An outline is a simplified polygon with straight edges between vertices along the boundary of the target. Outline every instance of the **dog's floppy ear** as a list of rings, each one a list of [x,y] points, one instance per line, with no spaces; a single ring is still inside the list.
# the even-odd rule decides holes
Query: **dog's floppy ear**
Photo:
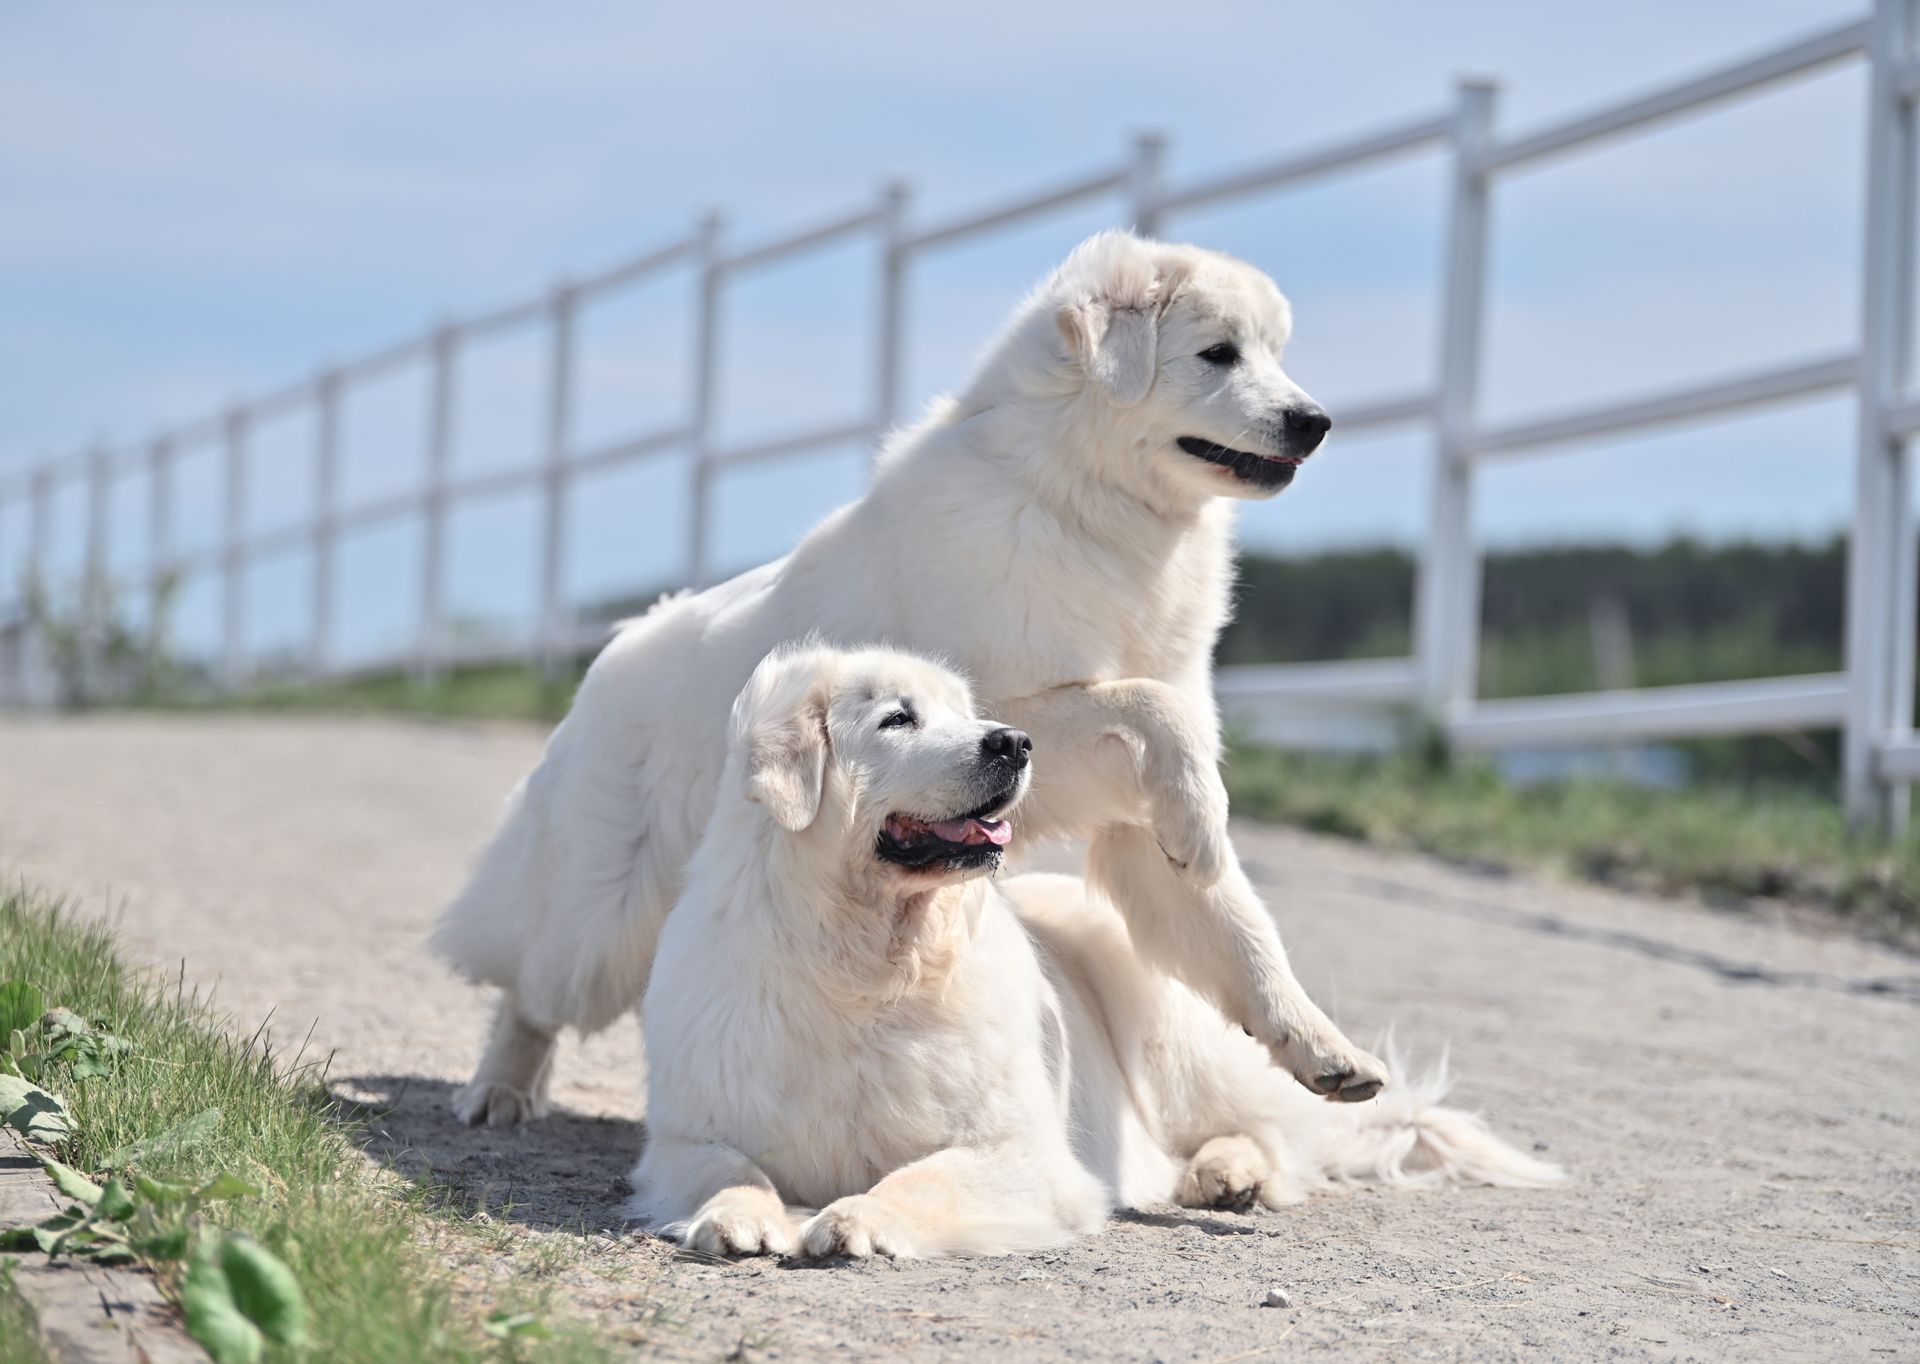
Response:
[[[1061,329],[1090,379],[1104,388],[1113,402],[1122,407],[1137,405],[1150,391],[1157,366],[1157,317],[1151,309],[1118,309],[1096,299],[1065,305],[1058,316]]]
[[[1090,239],[1075,250],[1061,270],[1061,284],[1066,295],[1055,318],[1070,352],[1090,379],[1104,389],[1113,402],[1122,407],[1140,403],[1150,391],[1157,371],[1158,323],[1185,270],[1162,272],[1157,268],[1152,245],[1127,233],[1107,232]]]
[[[801,832],[815,822],[822,800],[828,751],[827,716],[830,683],[817,650],[764,660],[743,694],[736,719],[746,750],[745,796],[765,806],[775,822],[790,832]]]

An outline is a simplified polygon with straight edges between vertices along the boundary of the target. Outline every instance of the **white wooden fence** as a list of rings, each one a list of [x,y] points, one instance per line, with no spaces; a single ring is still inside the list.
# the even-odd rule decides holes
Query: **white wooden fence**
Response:
[[[907,281],[914,265],[950,245],[1083,203],[1115,202],[1137,229],[1152,234],[1171,213],[1267,192],[1423,149],[1451,158],[1438,372],[1429,390],[1380,394],[1334,412],[1340,430],[1428,423],[1436,435],[1431,507],[1419,557],[1412,656],[1403,659],[1234,667],[1219,676],[1223,704],[1245,712],[1310,704],[1417,709],[1465,746],[1562,744],[1819,728],[1844,732],[1844,801],[1858,818],[1903,824],[1920,757],[1913,731],[1916,572],[1908,439],[1920,430],[1920,396],[1906,389],[1914,236],[1914,107],[1920,93],[1910,0],[1878,0],[1868,17],[1622,104],[1517,136],[1498,131],[1495,87],[1471,82],[1433,116],[1216,178],[1183,182],[1168,176],[1163,142],[1143,136],[1120,163],[1019,199],[939,222],[917,222],[903,186],[888,186],[869,207],[773,240],[732,247],[717,216],[637,259],[492,313],[462,319],[133,448],[89,450],[0,479],[0,498],[27,501],[25,545],[0,545],[0,562],[44,571],[50,560],[55,488],[66,479],[85,483],[88,509],[83,581],[105,583],[112,482],[142,467],[149,475],[150,550],[142,583],[156,595],[171,575],[217,571],[223,583],[223,682],[247,681],[246,569],[258,557],[306,545],[314,562],[303,672],[335,674],[335,548],[344,531],[397,518],[422,519],[424,551],[414,646],[395,664],[429,672],[474,656],[445,629],[445,523],[454,502],[536,486],[542,506],[536,630],[504,652],[550,660],[591,647],[602,627],[574,620],[563,592],[569,481],[593,469],[692,453],[684,580],[702,584],[712,577],[713,483],[718,472],[877,437],[899,417]],[[1511,168],[1567,155],[1718,101],[1864,57],[1870,73],[1861,312],[1857,345],[1727,380],[1644,394],[1517,425],[1485,425],[1477,415],[1490,198]],[[1474,474],[1486,462],[1539,455],[1563,444],[1760,404],[1852,388],[1860,416],[1841,673],[1508,700],[1477,699],[1481,557],[1473,535]],[[763,266],[852,238],[872,242],[880,284],[866,417],[735,446],[715,439],[717,334],[727,286]],[[667,271],[697,273],[690,388],[684,421],[592,449],[574,438],[577,314],[581,305]],[[549,336],[543,457],[531,467],[457,476],[450,461],[452,410],[463,348],[477,339],[533,323]],[[341,399],[347,388],[424,357],[431,377],[424,485],[368,503],[343,507],[337,497]],[[298,525],[251,534],[246,515],[249,430],[263,420],[305,406],[316,415],[312,513]],[[199,553],[172,553],[171,468],[179,447],[212,438],[224,443],[225,541]],[[0,648],[0,697],[18,698],[32,641],[15,608],[9,648]]]

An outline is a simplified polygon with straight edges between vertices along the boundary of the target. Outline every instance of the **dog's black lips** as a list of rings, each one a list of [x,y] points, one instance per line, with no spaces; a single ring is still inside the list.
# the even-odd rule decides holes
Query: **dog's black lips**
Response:
[[[1190,436],[1182,436],[1175,442],[1186,453],[1227,469],[1243,481],[1265,489],[1285,488],[1293,479],[1299,460],[1235,450],[1217,443]]]
[[[935,868],[959,870],[998,864],[1003,855],[1004,847],[994,844],[952,843],[928,832],[906,843],[896,839],[883,827],[877,835],[875,852],[878,859],[912,870]],[[1019,782],[1014,781],[990,798],[963,814],[923,822],[940,823],[948,819],[963,820],[987,819],[1009,806],[1019,792]]]

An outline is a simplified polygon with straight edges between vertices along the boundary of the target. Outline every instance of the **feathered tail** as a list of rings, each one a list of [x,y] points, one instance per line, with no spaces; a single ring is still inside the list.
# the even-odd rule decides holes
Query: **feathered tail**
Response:
[[[1324,1127],[1314,1134],[1313,1163],[1324,1177],[1335,1184],[1371,1183],[1393,1188],[1422,1188],[1450,1184],[1530,1188],[1551,1186],[1566,1179],[1563,1169],[1519,1150],[1495,1135],[1482,1116],[1440,1103],[1452,1083],[1444,1055],[1438,1065],[1418,1079],[1400,1081],[1366,1104],[1328,1110]],[[1391,1074],[1408,1075],[1405,1061],[1389,1043],[1385,1049]]]

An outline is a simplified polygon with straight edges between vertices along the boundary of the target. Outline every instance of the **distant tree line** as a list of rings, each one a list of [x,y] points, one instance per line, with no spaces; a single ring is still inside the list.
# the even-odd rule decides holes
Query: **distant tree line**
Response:
[[[1838,539],[1819,546],[1746,543],[1715,545],[1679,538],[1661,546],[1574,545],[1492,553],[1485,558],[1482,600],[1482,692],[1490,696],[1580,690],[1595,686],[1591,633],[1595,609],[1603,605],[1625,615],[1641,686],[1835,669],[1841,657],[1846,546]],[[1288,559],[1250,553],[1241,558],[1235,617],[1219,645],[1221,662],[1287,661],[1394,656],[1410,648],[1414,567],[1409,551],[1375,547]]]
[[[1569,545],[1490,553],[1484,563],[1479,690],[1486,697],[1563,693],[1616,685],[1663,685],[1837,670],[1842,658],[1846,543],[1838,537],[1824,544],[1705,543],[1683,537],[1655,547]],[[1398,656],[1410,651],[1414,568],[1410,551],[1374,547],[1286,559],[1251,553],[1241,558],[1235,617],[1219,644],[1221,662],[1270,662]],[[1692,744],[1698,766],[1729,776],[1824,775],[1832,759],[1831,736],[1788,736],[1776,739]]]

